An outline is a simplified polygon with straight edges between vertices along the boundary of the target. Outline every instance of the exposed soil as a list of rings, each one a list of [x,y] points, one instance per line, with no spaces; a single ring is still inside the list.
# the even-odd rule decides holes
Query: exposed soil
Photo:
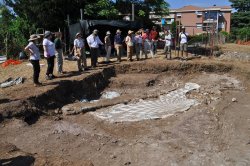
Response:
[[[188,61],[167,60],[159,58],[135,62],[125,62],[118,64],[104,65],[95,70],[91,70],[83,74],[79,74],[71,70],[66,74],[50,82],[45,82],[45,86],[33,88],[29,79],[24,84],[1,90],[0,101],[0,115],[1,119],[0,128],[0,165],[67,165],[106,166],[129,165],[144,166],[181,165],[248,165],[250,161],[250,95],[249,88],[250,72],[249,63],[229,62],[223,62],[216,59],[200,59]],[[96,117],[91,113],[102,111],[113,105],[121,103],[136,103],[139,99],[153,100],[162,94],[183,86],[187,82],[194,82],[201,86],[200,90],[189,93],[186,97],[197,99],[200,104],[183,113],[177,113],[166,118],[153,120],[146,120],[134,122],[111,123]],[[81,98],[98,99],[103,91],[110,91],[113,90],[119,92],[121,96],[112,100],[101,100],[96,103],[80,103]],[[69,116],[61,114],[65,107],[76,112]],[[75,111],[84,106],[90,108],[83,111]],[[20,68],[25,68],[23,63]],[[12,75],[10,70],[8,76]],[[26,72],[25,75],[29,78]]]

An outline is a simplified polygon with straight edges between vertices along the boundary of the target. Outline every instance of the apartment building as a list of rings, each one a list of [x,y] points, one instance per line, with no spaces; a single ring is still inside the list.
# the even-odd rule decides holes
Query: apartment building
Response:
[[[165,27],[169,28],[174,21],[175,21],[177,25],[181,25],[186,27],[186,33],[187,31],[190,35],[194,35],[208,32],[213,28],[216,32],[225,31],[229,33],[230,33],[231,16],[232,8],[229,6],[220,6],[204,7],[206,8],[189,5],[178,9],[171,9],[168,16],[159,17],[154,15],[154,13],[150,13],[150,18],[153,22],[157,24],[162,25],[164,24]]]

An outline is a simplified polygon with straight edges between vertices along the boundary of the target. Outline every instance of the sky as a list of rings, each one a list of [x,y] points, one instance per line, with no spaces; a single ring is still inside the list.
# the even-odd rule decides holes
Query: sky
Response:
[[[203,7],[214,6],[212,5],[221,6],[225,6],[225,5],[229,6],[232,4],[228,1],[230,0],[165,0],[170,4],[170,8],[173,9],[180,8],[184,6],[191,5]]]

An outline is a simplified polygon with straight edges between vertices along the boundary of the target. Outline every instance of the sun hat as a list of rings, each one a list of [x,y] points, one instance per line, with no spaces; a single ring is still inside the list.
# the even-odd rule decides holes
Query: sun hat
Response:
[[[93,34],[98,34],[99,31],[96,29],[94,29],[93,32]]]
[[[185,25],[184,27],[183,25],[181,29],[185,29]]]
[[[81,33],[79,32],[78,32],[75,37],[78,37],[80,35],[81,37]]]
[[[130,30],[129,29],[128,34],[132,34],[133,32],[134,31]]]
[[[119,29],[117,29],[116,33],[120,33],[123,32]]]
[[[46,38],[50,36],[51,35],[53,34],[49,31],[45,31],[44,36]]]
[[[27,41],[33,41],[40,38],[40,36],[33,34],[29,37],[31,38]]]
[[[112,32],[108,31],[107,30],[106,35],[111,35],[111,33]]]

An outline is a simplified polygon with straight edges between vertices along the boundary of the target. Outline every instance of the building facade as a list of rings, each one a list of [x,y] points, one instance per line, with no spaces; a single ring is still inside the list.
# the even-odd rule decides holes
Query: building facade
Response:
[[[198,34],[210,32],[212,29],[216,32],[225,31],[229,33],[230,33],[231,17],[232,8],[229,6],[216,6],[208,7],[204,8],[190,5],[189,6],[185,6],[179,9],[171,9],[168,16],[158,17],[153,14],[155,13],[150,13],[150,18],[154,23],[158,24],[167,28],[170,28],[171,24],[175,21],[178,27],[183,26],[186,28],[186,32],[190,34],[191,35],[196,35]]]

